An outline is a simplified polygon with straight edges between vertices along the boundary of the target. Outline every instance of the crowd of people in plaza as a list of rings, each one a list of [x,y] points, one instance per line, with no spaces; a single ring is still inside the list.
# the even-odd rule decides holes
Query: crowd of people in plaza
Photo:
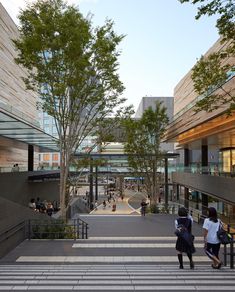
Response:
[[[33,197],[30,201],[28,207],[36,212],[47,214],[49,216],[53,216],[51,215],[59,210],[58,204],[55,200],[53,203],[50,201],[45,200],[41,201],[39,197],[35,200]]]
[[[117,202],[119,198],[120,197],[123,202],[124,197],[123,195],[119,195],[119,197],[117,193],[115,195],[115,192],[108,192],[108,193],[102,203],[103,209],[106,209],[106,207],[111,208],[112,206],[112,211],[115,212],[117,207]],[[99,203],[97,202],[99,201],[95,201],[94,209],[95,211],[98,210]]]

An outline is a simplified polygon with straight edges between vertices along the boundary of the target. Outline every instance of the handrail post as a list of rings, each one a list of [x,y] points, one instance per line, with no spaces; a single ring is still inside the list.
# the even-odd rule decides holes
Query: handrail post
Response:
[[[76,222],[76,238],[79,239],[79,220],[77,217]]]
[[[30,218],[28,221],[28,240],[31,240],[31,229]]]
[[[234,269],[234,256],[233,251],[234,253],[233,244],[233,234],[232,236],[232,240],[230,244],[230,268],[233,269]]]
[[[73,226],[74,224],[74,230],[73,234],[74,236],[74,240],[78,239],[77,238],[76,224],[76,219],[73,219],[74,223]]]
[[[227,246],[225,243],[224,248],[224,261],[223,265],[226,266],[227,266]]]
[[[88,224],[86,224],[86,237],[84,238],[88,239]]]
[[[82,220],[82,239],[84,239],[84,222]]]

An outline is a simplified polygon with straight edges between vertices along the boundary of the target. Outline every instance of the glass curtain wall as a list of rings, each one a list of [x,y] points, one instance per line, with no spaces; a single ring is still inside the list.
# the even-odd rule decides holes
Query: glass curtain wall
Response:
[[[220,150],[220,154],[221,168],[222,166],[221,172],[228,173],[234,173],[235,175],[235,148],[225,148]]]

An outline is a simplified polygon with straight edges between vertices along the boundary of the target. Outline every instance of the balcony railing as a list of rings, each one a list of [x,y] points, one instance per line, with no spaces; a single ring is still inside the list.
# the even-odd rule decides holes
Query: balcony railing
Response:
[[[194,163],[192,164],[189,165],[191,166],[176,165],[173,170],[175,172],[180,172],[193,173],[211,175],[216,176],[231,177],[235,177],[235,172],[232,171],[230,172],[223,171],[222,166],[212,163],[207,166],[201,166],[200,164]]]

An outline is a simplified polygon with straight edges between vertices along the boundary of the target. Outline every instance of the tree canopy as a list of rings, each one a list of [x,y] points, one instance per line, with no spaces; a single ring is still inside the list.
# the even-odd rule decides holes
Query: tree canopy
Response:
[[[195,18],[198,19],[205,15],[209,16],[216,15],[217,19],[216,26],[221,37],[221,43],[225,44],[224,48],[207,56],[202,56],[192,70],[192,78],[196,92],[200,95],[200,99],[196,104],[196,111],[204,110],[209,112],[218,108],[222,105],[226,105],[227,109],[227,114],[230,114],[235,108],[235,98],[233,90],[231,87],[226,88],[226,83],[235,76],[235,70],[234,63],[231,63],[231,58],[235,58],[235,9],[234,0],[178,0],[182,3],[188,2],[197,6],[198,12]]]
[[[167,125],[169,120],[166,113],[166,109],[161,102],[157,102],[154,110],[150,107],[144,111],[143,116],[139,119],[130,119],[126,120],[124,124],[126,132],[127,141],[124,145],[124,151],[128,154],[128,158],[129,164],[137,173],[142,173],[145,177],[145,181],[148,194],[154,202],[156,202],[158,193],[157,188],[157,172],[162,164],[162,152],[160,146],[162,136],[163,137]]]
[[[59,137],[58,141],[61,155],[60,202],[63,214],[65,207],[66,184],[72,156],[87,136],[99,136],[99,125],[105,121],[107,117],[121,118],[123,114],[128,116],[131,112],[131,106],[127,107],[123,106],[125,100],[122,96],[124,88],[118,74],[119,65],[118,60],[120,53],[118,47],[124,36],[115,33],[113,21],[107,20],[101,27],[93,27],[91,16],[85,18],[79,11],[77,7],[68,4],[62,0],[39,0],[27,5],[25,9],[20,11],[19,18],[20,22],[18,39],[13,41],[19,54],[16,61],[27,69],[28,75],[24,80],[28,89],[32,89],[38,92],[41,98],[39,105],[43,111],[54,117]],[[112,123],[108,123],[111,128]]]

